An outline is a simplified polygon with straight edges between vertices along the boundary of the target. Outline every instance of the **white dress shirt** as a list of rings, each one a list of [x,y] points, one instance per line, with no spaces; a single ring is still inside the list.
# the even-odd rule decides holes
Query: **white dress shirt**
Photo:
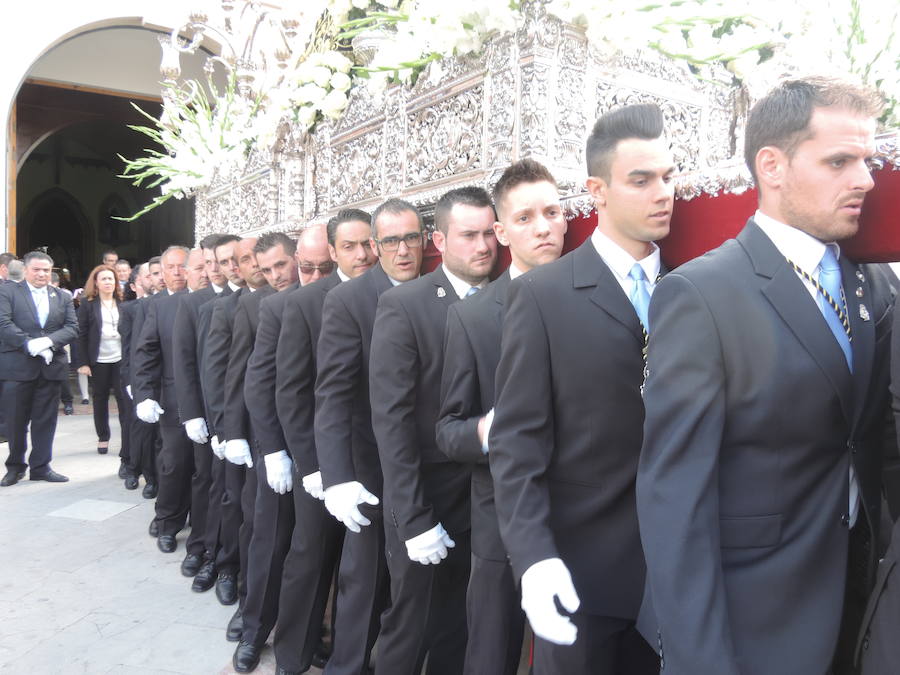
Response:
[[[466,281],[460,278],[448,270],[448,268],[442,262],[442,269],[450,282],[456,295],[461,299],[468,297],[469,293],[472,288],[482,289],[489,283],[487,278],[483,279],[480,283],[474,286]]]
[[[652,296],[661,268],[659,247],[651,241],[652,253],[638,261],[596,227],[591,236],[591,242],[597,252],[612,272],[626,296],[630,298],[635,282],[629,275],[635,263],[639,264],[645,272],[647,291]]]

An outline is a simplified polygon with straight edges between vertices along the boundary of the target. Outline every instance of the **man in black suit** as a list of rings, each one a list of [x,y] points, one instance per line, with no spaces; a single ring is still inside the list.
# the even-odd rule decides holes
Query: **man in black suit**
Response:
[[[495,371],[499,360],[502,325],[507,291],[510,281],[533,268],[556,260],[560,255],[567,226],[555,180],[546,168],[533,160],[526,159],[509,166],[495,185],[493,196],[498,218],[494,226],[499,243],[510,248],[511,265],[499,278],[467,302],[454,304],[448,311],[441,390],[441,411],[436,430],[437,446],[451,459],[471,468],[472,566],[467,593],[467,620],[468,636],[464,672],[515,675],[521,656],[524,623],[517,586],[500,536],[493,496],[493,484],[489,468],[486,430],[493,415]]]
[[[368,242],[371,236],[368,213],[355,209],[346,209],[330,220],[326,228],[329,262],[337,265],[337,272],[285,295],[263,301],[259,329],[250,367],[257,382],[268,381],[265,392],[256,388],[251,396],[251,379],[246,380],[247,400],[256,400],[256,406],[249,406],[255,430],[264,426],[277,430],[278,437],[258,433],[261,451],[268,457],[281,448],[287,448],[294,476],[279,485],[267,471],[270,487],[277,492],[285,486],[292,494],[294,526],[282,577],[274,642],[277,665],[283,673],[305,672],[313,662],[320,639],[322,620],[343,536],[343,527],[332,519],[322,503],[322,482],[318,467],[313,425],[315,405],[316,347],[320,331],[322,307],[327,293],[345,279],[355,278],[370,269],[376,258]],[[332,645],[343,644],[343,634],[334,627]],[[301,260],[301,275],[315,267]],[[328,262],[315,266],[320,274],[328,271]],[[272,414],[274,407],[275,419],[266,419],[260,413]],[[280,317],[276,300],[282,297]],[[260,377],[267,370],[275,377]]]
[[[417,280],[382,294],[379,300],[373,332],[370,367],[370,394],[373,427],[384,477],[385,537],[391,584],[391,605],[383,617],[376,670],[381,673],[418,673],[428,655],[428,673],[461,673],[466,643],[465,590],[470,568],[469,467],[451,461],[436,448],[435,427],[438,417],[446,314],[452,304],[486,286],[498,253],[493,227],[495,213],[488,194],[481,188],[469,187],[453,190],[442,196],[436,205],[434,243],[443,256],[441,267]]]
[[[257,666],[260,651],[273,627],[278,616],[282,571],[294,525],[293,498],[287,492],[292,486],[292,463],[282,445],[277,449],[272,447],[268,432],[251,423],[248,414],[245,432],[255,442],[252,457],[244,459],[248,466],[248,478],[255,477],[256,483],[245,483],[242,499],[245,523],[252,522],[252,532],[247,551],[247,590],[243,608],[243,636],[234,653],[233,663],[237,672],[249,672]],[[282,233],[272,233],[260,238],[255,248],[259,266],[271,288],[283,298],[298,285],[322,278],[323,268],[331,263],[327,249],[324,226],[306,227],[297,243]],[[251,396],[256,396],[256,369],[263,382],[273,383],[272,363],[277,345],[271,339],[275,332],[269,323],[262,341],[263,352],[251,371],[250,364],[254,356],[261,301],[254,303],[248,298],[241,302],[236,319],[229,373],[240,373],[241,382],[247,382],[247,396],[241,391],[240,402],[249,410]],[[256,408],[257,416],[274,413],[274,400],[268,399],[266,412]],[[247,355],[243,371],[239,370],[243,353]],[[268,299],[277,307],[282,304],[274,296]],[[315,539],[308,539],[307,543],[326,544]],[[315,593],[309,588],[303,588],[304,594]],[[307,271],[300,273],[298,263]],[[277,417],[273,422],[280,431]],[[260,433],[267,439],[261,443]],[[292,646],[299,650],[303,644]]]
[[[63,347],[77,338],[78,328],[73,305],[70,298],[49,286],[53,262],[47,254],[35,250],[24,257],[25,279],[18,283],[5,283],[0,286],[0,370],[3,374],[2,405],[7,426],[9,453],[6,462],[7,471],[0,485],[9,487],[24,478],[26,466],[30,467],[29,478],[34,481],[67,482],[68,478],[52,470],[50,464],[57,417],[60,383],[67,373],[67,360]],[[26,436],[30,423],[32,449],[26,465]]]
[[[200,242],[200,247],[203,251],[207,275],[210,285],[217,296],[226,291],[228,279],[225,272],[220,266],[215,253],[216,244],[225,236],[219,233],[215,233],[206,236]]]
[[[588,241],[560,260],[533,270],[509,285],[502,337],[502,355],[497,369],[495,413],[489,433],[489,456],[500,530],[514,572],[521,582],[522,606],[535,633],[534,673],[648,673],[658,671],[658,659],[633,628],[643,592],[644,568],[634,503],[634,483],[641,444],[643,409],[641,395],[649,297],[660,271],[659,249],[654,242],[667,234],[674,195],[673,160],[663,133],[662,113],[655,105],[632,105],[606,113],[597,121],[587,142],[588,187],[596,207],[598,224]]]
[[[754,105],[745,131],[745,158],[759,189],[759,208],[738,237],[665,277],[654,295],[650,315],[652,335],[645,392],[646,426],[638,479],[637,501],[649,583],[641,618],[642,633],[658,644],[668,673],[829,673],[836,644],[835,673],[849,673],[844,646],[852,646],[859,620],[854,599],[874,563],[872,536],[879,522],[881,453],[891,319],[890,295],[884,275],[866,275],[844,257],[835,242],[855,234],[865,193],[874,187],[869,167],[880,106],[876,94],[823,78],[785,82]]]
[[[368,271],[335,287],[326,295],[322,308],[322,321],[316,353],[315,416],[315,447],[327,510],[346,527],[338,575],[338,591],[334,646],[328,665],[329,675],[366,672],[369,655],[380,628],[380,615],[389,602],[382,508],[377,496],[382,493],[383,478],[372,426],[369,393],[369,370],[371,339],[378,299],[384,291],[418,277],[422,261],[423,233],[422,218],[411,203],[392,198],[374,210],[369,247],[380,259]],[[291,415],[279,397],[282,418]],[[358,239],[350,245],[360,247]]]
[[[185,525],[191,501],[190,484],[193,467],[193,448],[180,423],[174,381],[174,323],[181,297],[185,294],[186,278],[186,267],[189,251],[186,247],[171,246],[162,254],[160,262],[167,289],[155,295],[148,303],[147,312],[133,355],[133,397],[136,402],[136,416],[149,425],[158,422],[162,445],[158,457],[158,492],[156,504],[157,545],[161,552],[170,553],[176,549],[176,535]],[[187,555],[182,564],[182,574],[192,576],[199,570],[199,562]]]

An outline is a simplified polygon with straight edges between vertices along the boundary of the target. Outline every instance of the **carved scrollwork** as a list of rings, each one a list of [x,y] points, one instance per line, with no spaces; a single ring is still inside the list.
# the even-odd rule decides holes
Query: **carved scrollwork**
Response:
[[[520,156],[524,157],[533,156],[543,156],[547,155],[548,111],[547,107],[548,93],[548,81],[549,67],[535,62],[521,66],[521,100]]]
[[[381,193],[383,140],[382,130],[378,129],[355,138],[333,148],[334,155],[338,158],[338,165],[332,173],[331,200],[336,206],[358,202],[377,196]]]

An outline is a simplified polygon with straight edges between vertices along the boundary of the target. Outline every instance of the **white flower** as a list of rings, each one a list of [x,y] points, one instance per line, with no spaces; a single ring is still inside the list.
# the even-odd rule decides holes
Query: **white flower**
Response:
[[[297,108],[297,120],[299,125],[303,128],[307,130],[312,127],[316,120],[317,112],[316,108],[310,105],[305,105]]]
[[[315,66],[313,69],[313,82],[320,87],[327,87],[331,79],[332,75],[331,69],[325,66]]]
[[[326,66],[337,72],[344,73],[349,73],[353,65],[352,61],[342,54],[336,51],[329,51],[315,55],[318,56],[318,65]]]
[[[330,92],[320,104],[320,109],[325,116],[335,119],[339,117],[348,104],[348,97],[341,91],[334,90]]]
[[[330,79],[330,86],[332,90],[343,92],[347,91],[351,85],[351,79],[347,74],[340,72],[335,72]]]
[[[313,83],[309,83],[298,88],[295,94],[294,100],[298,103],[302,104],[306,103],[310,103],[314,105],[318,105],[320,101],[324,99],[327,94],[325,89]]]

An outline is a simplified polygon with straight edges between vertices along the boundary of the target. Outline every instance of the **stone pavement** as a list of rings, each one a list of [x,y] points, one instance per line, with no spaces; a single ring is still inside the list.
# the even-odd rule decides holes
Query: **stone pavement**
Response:
[[[186,532],[179,533],[176,553],[161,554],[146,530],[153,516],[153,501],[142,499],[140,489],[127,492],[118,476],[118,424],[114,418],[110,454],[98,456],[90,406],[76,406],[76,416],[59,416],[52,467],[71,478],[65,485],[25,480],[0,492],[0,673],[28,674],[111,673],[130,675],[232,673],[231,658],[235,644],[224,640],[224,629],[235,608],[220,606],[212,590],[202,594],[190,592],[190,580],[180,574]],[[269,646],[256,673],[267,675],[275,671],[274,654]],[[2,444],[0,454],[6,459],[6,444]]]

